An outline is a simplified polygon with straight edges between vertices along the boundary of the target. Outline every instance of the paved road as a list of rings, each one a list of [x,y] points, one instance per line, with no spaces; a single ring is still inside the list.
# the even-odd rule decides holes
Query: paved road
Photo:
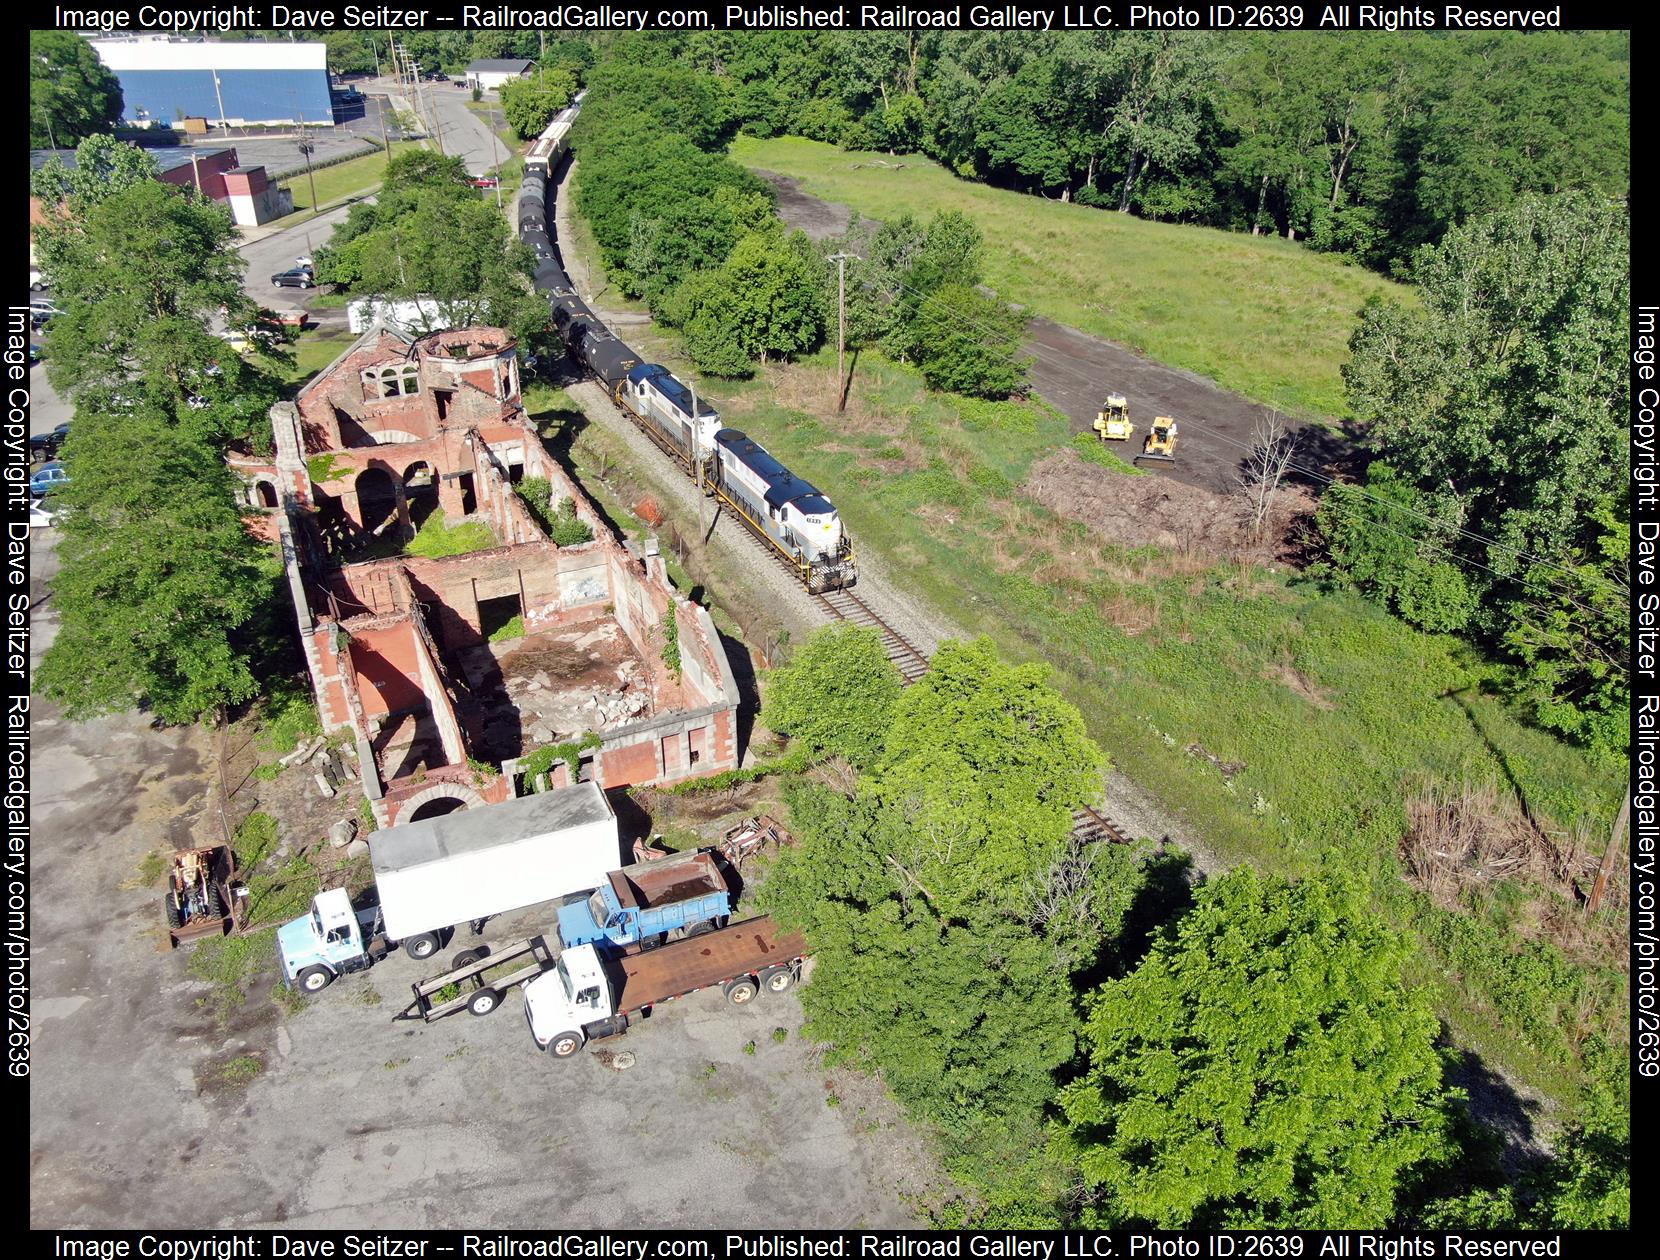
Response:
[[[462,157],[469,173],[476,175],[488,173],[511,156],[510,150],[492,133],[489,125],[465,106],[471,98],[470,89],[453,83],[422,82],[419,89],[420,104],[419,115],[434,132],[446,155]],[[407,84],[401,89],[395,79],[370,80],[363,90],[390,94],[394,108],[408,104]],[[436,128],[432,127],[435,114]]]
[[[312,256],[315,249],[327,243],[336,226],[345,220],[352,206],[348,204],[328,210],[313,218],[241,246],[240,251],[248,263],[244,287],[249,296],[262,305],[280,307],[304,306],[314,291],[291,288],[277,288],[269,283],[270,276],[293,267],[298,256]]]

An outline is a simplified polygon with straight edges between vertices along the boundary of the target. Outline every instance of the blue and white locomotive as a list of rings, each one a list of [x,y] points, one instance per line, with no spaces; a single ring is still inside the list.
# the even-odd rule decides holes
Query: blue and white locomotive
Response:
[[[549,225],[550,174],[564,154],[581,97],[553,120],[529,153],[517,207],[520,239],[537,255],[532,286],[548,299],[553,326],[563,337],[572,356],[589,370],[651,439],[696,479],[700,473],[706,491],[728,505],[754,533],[792,564],[808,591],[818,593],[853,586],[858,576],[851,543],[830,500],[814,486],[798,478],[758,444],[737,430],[723,428],[718,410],[695,398],[691,390],[662,365],[645,363],[593,314],[571,286]]]

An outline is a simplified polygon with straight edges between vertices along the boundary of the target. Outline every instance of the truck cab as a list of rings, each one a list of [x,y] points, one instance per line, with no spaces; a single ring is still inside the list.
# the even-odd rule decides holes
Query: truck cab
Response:
[[[674,938],[697,935],[717,928],[732,912],[731,891],[716,852],[700,849],[641,861],[607,874],[605,881],[584,897],[567,901],[558,911],[559,936],[566,947],[592,944],[615,953],[635,947],[648,949]]]
[[[611,1035],[627,1028],[627,1017],[615,1012],[612,986],[604,971],[602,958],[593,944],[564,949],[554,967],[529,983],[524,990],[524,1004],[532,1035],[539,1048],[561,1059],[574,1055],[589,1038]]]
[[[285,979],[307,993],[324,989],[339,974],[365,969],[376,960],[367,943],[378,930],[380,915],[378,906],[356,911],[343,888],[320,892],[314,899],[309,913],[282,926],[277,933],[278,950]]]

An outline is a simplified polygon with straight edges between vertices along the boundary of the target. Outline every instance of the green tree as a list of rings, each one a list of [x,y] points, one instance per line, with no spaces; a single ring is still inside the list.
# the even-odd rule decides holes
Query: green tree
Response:
[[[62,492],[61,571],[52,586],[61,627],[37,674],[38,685],[76,719],[142,705],[169,722],[188,722],[223,704],[246,700],[256,691],[246,645],[238,637],[272,596],[276,570],[267,550],[244,526],[235,503],[237,484],[218,450],[159,406],[148,404],[102,410],[79,406],[64,457],[72,479]]]
[[[86,40],[67,31],[30,30],[29,39],[30,148],[67,147],[92,134],[109,129],[120,119],[125,104],[119,82]]]
[[[1089,1064],[1084,1077],[1062,1092],[1067,1144],[1096,1197],[1087,1214],[1090,1223],[1223,1228],[1377,1228],[1391,1223],[1402,1181],[1450,1151],[1437,1023],[1426,996],[1402,979],[1408,946],[1365,908],[1358,885],[1323,877],[1289,884],[1243,867],[1201,888],[1195,906],[1128,977],[1106,984],[1093,1001],[1088,1022]]]
[[[512,236],[509,226],[493,206],[474,197],[455,195],[446,182],[419,188],[398,199],[399,213],[392,219],[382,210],[368,230],[329,251],[327,276],[352,291],[401,297],[430,296],[440,303],[454,326],[482,323],[506,327],[528,345],[547,328],[546,303],[526,287],[534,256]]]
[[[503,84],[499,93],[503,114],[508,123],[523,140],[540,134],[558,112],[566,107],[575,93],[577,85],[574,76],[565,71],[553,71],[527,79],[514,80]]]
[[[1000,663],[989,641],[943,644],[928,675],[898,698],[878,769],[849,797],[811,783],[791,788],[790,805],[800,844],[780,857],[763,890],[771,910],[808,933],[821,963],[813,985],[803,991],[811,1033],[835,1044],[838,1055],[875,1065],[899,1098],[951,1135],[957,1155],[979,1160],[993,1143],[1003,1151],[1012,1131],[1041,1149],[1040,1120],[1057,1069],[1073,1058],[1078,1021],[1069,977],[1092,960],[1098,940],[1121,920],[1133,885],[1113,859],[1071,843],[1072,808],[1099,798],[1103,756],[1084,731],[1081,715],[1049,686],[1045,667]]]
[[[929,387],[984,398],[1006,398],[1024,382],[1028,362],[1019,355],[1020,339],[1026,320],[1004,302],[962,285],[945,285],[921,302],[912,321],[898,335],[905,354],[916,360]]]
[[[109,134],[94,134],[76,145],[74,167],[69,166],[54,156],[31,175],[31,193],[45,205],[62,207],[72,213],[79,213],[136,184],[156,179],[159,168],[153,157],[138,146],[117,140]]]
[[[1456,521],[1439,520],[1432,514],[1447,507],[1417,493],[1412,486],[1403,482],[1390,465],[1380,460],[1370,466],[1364,487],[1343,483],[1333,484],[1322,497],[1317,516],[1331,558],[1364,593],[1374,596],[1410,623],[1431,631],[1464,630],[1476,610],[1476,596],[1465,579],[1454,546],[1458,539]]]
[[[1589,520],[1597,529],[1591,554],[1572,554],[1564,567],[1531,566],[1523,577],[1521,596],[1508,607],[1502,645],[1518,665],[1515,690],[1541,725],[1601,747],[1616,749],[1626,746],[1629,731],[1630,609],[1630,490],[1593,508]]]
[[[365,74],[374,72],[377,67],[375,52],[369,35],[355,31],[328,31],[323,34],[328,68],[336,74],[342,75]]]
[[[147,399],[197,433],[214,440],[249,435],[263,422],[263,412],[276,391],[275,382],[243,361],[208,327],[219,317],[235,329],[253,324],[258,309],[241,289],[245,262],[235,250],[238,240],[227,210],[215,203],[147,179],[37,228],[37,240],[64,313],[50,324],[46,368],[55,387],[74,398],[76,404],[109,407]]]
[[[946,907],[989,898],[1020,897],[1019,879],[1054,862],[1070,831],[1072,810],[1098,800],[1105,759],[1088,735],[1078,710],[1053,690],[1046,665],[1001,663],[989,638],[969,642],[946,642],[934,655],[929,673],[904,693],[895,710],[875,788],[879,799],[900,807],[916,828],[906,847],[915,846],[914,856],[902,860],[908,877],[922,882]]]
[[[804,642],[787,663],[769,672],[762,719],[769,727],[817,749],[841,756],[858,768],[870,768],[879,757],[902,685],[898,672],[884,650],[878,630],[848,625],[821,628]]]
[[[1344,374],[1350,404],[1419,515],[1457,527],[1456,555],[1472,562],[1463,577],[1473,592],[1474,625],[1490,642],[1507,643],[1530,669],[1552,635],[1511,634],[1520,615],[1537,629],[1553,621],[1539,603],[1573,605],[1586,582],[1618,585],[1619,556],[1601,545],[1608,524],[1596,516],[1628,483],[1629,451],[1624,437],[1629,379],[1629,219],[1624,208],[1591,195],[1566,194],[1552,198],[1529,198],[1455,230],[1418,261],[1421,306],[1373,302],[1363,312]],[[1596,711],[1618,710],[1628,689],[1629,659],[1613,641],[1598,645],[1610,668],[1596,680]],[[1528,576],[1541,557],[1556,576],[1575,571],[1568,583]],[[1563,612],[1584,631],[1606,620]],[[1551,723],[1568,730],[1573,720],[1558,712]],[[1573,705],[1574,682],[1559,699]]]

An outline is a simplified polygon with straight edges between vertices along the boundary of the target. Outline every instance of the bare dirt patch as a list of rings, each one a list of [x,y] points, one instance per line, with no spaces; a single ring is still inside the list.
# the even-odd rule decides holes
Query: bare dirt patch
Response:
[[[1222,493],[1231,492],[1251,444],[1253,427],[1267,409],[1198,375],[1145,358],[1124,346],[1036,316],[1029,323],[1021,349],[1033,359],[1030,375],[1034,389],[1071,419],[1075,433],[1089,431],[1106,392],[1125,394],[1140,437],[1153,416],[1170,415],[1180,423],[1176,464],[1160,464],[1152,473],[1159,481],[1180,483]],[[778,190],[778,213],[785,223],[818,241],[844,233],[853,217],[848,207],[806,195],[793,178],[762,170],[755,171]],[[1353,475],[1361,465],[1350,438],[1321,425],[1293,423],[1289,426],[1300,444],[1297,460],[1310,484],[1318,484],[1318,476]]]
[[[1294,538],[1313,509],[1312,498],[1299,487],[1281,489],[1260,537],[1253,537],[1240,502],[1231,496],[1165,478],[1128,476],[1105,471],[1068,450],[1057,451],[1034,466],[1022,490],[1063,519],[1078,521],[1109,541],[1128,547],[1151,546],[1190,556],[1268,561],[1285,558],[1294,548]]]
[[[756,174],[772,185],[776,191],[778,212],[786,224],[802,231],[812,240],[818,241],[845,234],[851,222],[853,213],[846,206],[821,200],[802,191],[796,179],[772,171],[754,170]]]

